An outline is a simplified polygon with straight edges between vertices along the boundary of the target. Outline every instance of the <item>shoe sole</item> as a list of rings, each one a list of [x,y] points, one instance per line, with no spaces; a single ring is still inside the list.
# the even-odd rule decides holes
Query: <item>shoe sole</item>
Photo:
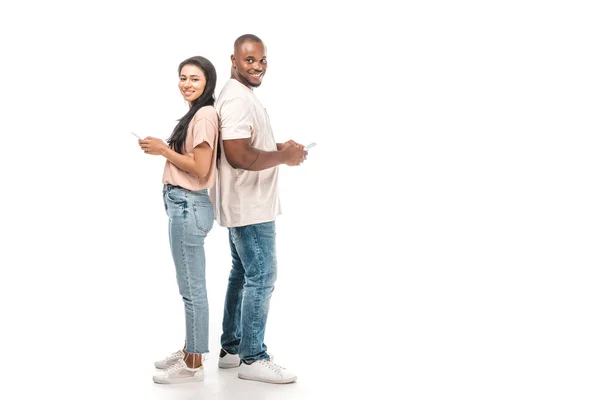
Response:
[[[153,381],[158,384],[181,384],[186,383],[201,382],[205,379],[203,378],[205,377],[182,378],[184,379],[174,380],[165,380],[155,377],[153,377]]]
[[[238,378],[245,380],[249,380],[267,383],[276,384],[283,384],[292,383],[296,381],[298,377],[293,377],[281,380],[260,379],[242,374],[243,373],[238,373]]]
[[[230,364],[224,363],[219,362],[218,366],[222,369],[227,369],[236,368],[240,366],[241,364],[241,360],[238,364],[228,363]]]

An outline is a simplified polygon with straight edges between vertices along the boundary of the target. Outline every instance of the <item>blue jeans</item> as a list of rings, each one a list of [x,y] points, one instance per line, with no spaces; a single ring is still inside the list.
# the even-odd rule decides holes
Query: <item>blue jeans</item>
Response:
[[[238,354],[242,360],[248,363],[265,358],[269,358],[264,340],[265,330],[270,300],[277,274],[277,267],[275,249],[275,221],[265,223],[229,228],[229,237],[232,260],[232,268],[230,273],[225,302],[221,343],[223,349],[232,354]]]
[[[165,185],[163,191],[164,204],[169,218],[169,237],[171,250],[176,270],[176,275],[179,291],[183,299],[185,312],[186,332],[185,352],[199,354],[208,352],[208,336],[209,314],[205,275],[205,260],[204,241],[214,222],[213,206],[208,196],[208,190],[191,191],[177,186]]]

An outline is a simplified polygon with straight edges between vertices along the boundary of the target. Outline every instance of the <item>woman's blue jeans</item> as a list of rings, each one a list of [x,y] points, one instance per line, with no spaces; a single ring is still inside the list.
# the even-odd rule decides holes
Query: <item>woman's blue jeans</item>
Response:
[[[186,337],[185,352],[199,354],[208,352],[209,314],[205,274],[205,259],[204,240],[213,226],[214,221],[213,206],[208,196],[208,190],[191,191],[177,186],[165,185],[163,191],[164,205],[169,218],[169,237],[171,250],[176,270],[176,275],[179,291],[184,301],[186,329]]]

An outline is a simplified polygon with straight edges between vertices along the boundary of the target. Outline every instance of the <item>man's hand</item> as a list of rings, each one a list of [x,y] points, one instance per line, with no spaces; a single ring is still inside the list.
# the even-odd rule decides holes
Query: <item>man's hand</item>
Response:
[[[282,150],[285,145],[290,144],[294,145],[300,148],[300,149],[304,149],[304,145],[297,143],[296,142],[292,140],[288,140],[287,142],[283,143],[278,143],[277,146],[278,150]]]
[[[292,140],[290,140],[282,144],[281,149],[284,156],[284,163],[289,166],[296,166],[300,164],[305,160],[308,153],[303,150],[304,146],[298,144]]]

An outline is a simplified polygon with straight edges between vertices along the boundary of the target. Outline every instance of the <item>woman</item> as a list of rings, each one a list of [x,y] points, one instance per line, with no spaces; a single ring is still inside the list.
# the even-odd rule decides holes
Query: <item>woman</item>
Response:
[[[155,363],[156,367],[166,371],[153,377],[156,383],[180,383],[203,380],[202,354],[208,353],[208,325],[209,321],[205,274],[205,263],[204,240],[214,224],[213,207],[208,196],[208,189],[215,184],[216,155],[218,132],[218,116],[213,106],[215,99],[216,71],[211,62],[205,58],[197,56],[183,61],[179,66],[179,88],[190,109],[178,122],[166,144],[160,139],[149,137],[139,141],[140,148],[147,154],[164,156],[166,160],[163,178],[163,199],[169,219],[169,235],[171,250],[176,269],[177,283],[185,305],[186,339],[184,349],[173,354],[165,359]]]

